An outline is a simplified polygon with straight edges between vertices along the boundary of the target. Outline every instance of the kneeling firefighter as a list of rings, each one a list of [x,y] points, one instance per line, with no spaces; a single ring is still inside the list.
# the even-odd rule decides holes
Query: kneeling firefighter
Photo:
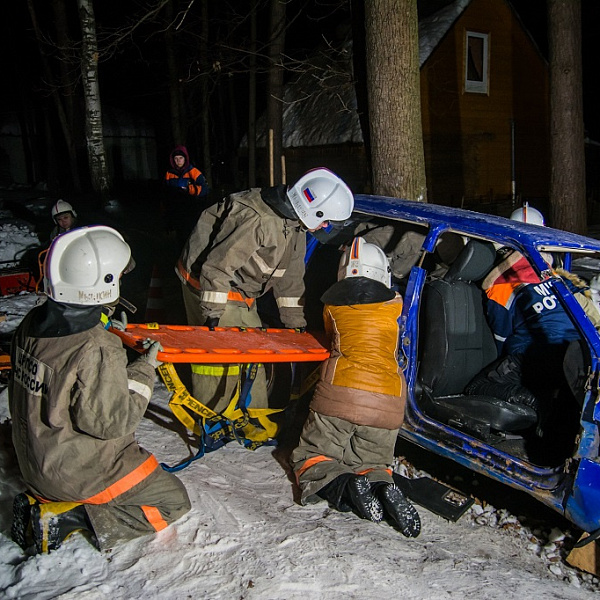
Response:
[[[162,470],[155,457],[136,443],[134,434],[152,395],[160,343],[148,343],[148,352],[130,363],[118,337],[106,330],[119,298],[121,276],[132,262],[130,249],[118,232],[104,225],[71,230],[56,238],[50,248],[45,268],[46,302],[29,311],[16,331],[11,348],[12,374],[9,384],[9,404],[13,427],[12,436],[22,476],[28,490],[16,497],[14,504],[13,539],[25,548],[33,541],[37,553],[56,549],[67,536],[78,530],[87,532],[100,549],[110,548],[116,543],[161,530],[191,509],[187,492],[177,477]]]
[[[388,260],[381,248],[357,236],[341,258],[337,282],[323,294],[325,328],[331,342],[331,357],[324,362],[298,446],[292,453],[291,462],[302,493],[301,504],[325,499],[335,508],[341,511],[353,510],[361,517],[377,523],[387,517],[406,537],[417,537],[420,532],[420,518],[415,508],[394,483],[391,466],[398,430],[403,421],[406,396],[406,381],[398,363],[399,323],[403,304],[402,297],[391,289],[391,278]]]

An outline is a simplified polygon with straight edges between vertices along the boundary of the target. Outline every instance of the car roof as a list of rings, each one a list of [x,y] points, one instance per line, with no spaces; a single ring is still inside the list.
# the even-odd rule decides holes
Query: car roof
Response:
[[[419,224],[444,231],[450,231],[486,239],[503,244],[549,252],[568,252],[585,253],[600,252],[600,241],[592,238],[556,229],[514,221],[504,217],[480,213],[464,209],[375,195],[356,194],[354,211],[362,214]]]

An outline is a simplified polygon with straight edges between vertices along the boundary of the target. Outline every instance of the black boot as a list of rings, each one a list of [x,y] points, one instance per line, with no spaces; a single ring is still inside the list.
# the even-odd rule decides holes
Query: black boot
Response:
[[[363,475],[356,475],[348,481],[346,493],[350,503],[360,517],[375,522],[380,522],[383,518],[383,508],[380,501],[371,491],[371,485],[367,477]]]
[[[345,473],[335,478],[317,492],[315,494],[327,501],[337,510],[341,512],[349,512],[353,508],[346,502],[344,497],[349,480],[354,476],[350,473]]]
[[[31,514],[32,506],[37,504],[37,499],[24,492],[17,495],[13,502],[13,519],[11,527],[11,538],[16,543],[24,550],[33,545],[31,526]]]
[[[87,532],[92,543],[97,547],[97,542],[92,528],[87,516],[84,505],[72,502],[51,502],[33,505],[31,512],[33,539],[36,553],[46,553],[58,549],[64,540],[76,531]]]
[[[421,528],[421,524],[419,514],[413,505],[395,484],[377,484],[374,490],[380,499],[386,514],[400,530],[403,535],[410,538],[414,538],[419,535]]]

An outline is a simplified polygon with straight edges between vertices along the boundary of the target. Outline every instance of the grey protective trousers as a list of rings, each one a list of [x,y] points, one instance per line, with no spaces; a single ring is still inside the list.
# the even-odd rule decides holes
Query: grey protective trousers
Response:
[[[392,462],[398,430],[391,430],[367,426],[360,426],[339,418],[326,416],[311,410],[302,430],[298,447],[292,452],[291,462],[302,492],[301,503],[305,504],[321,500],[315,494],[338,476],[346,473],[363,474],[373,483],[378,482],[394,483],[389,470]]]
[[[241,375],[244,365],[232,364],[212,364],[208,365],[194,364],[190,367],[192,371],[192,393],[195,398],[216,412],[221,412],[226,408],[233,397]],[[234,302],[227,302],[224,313],[219,320],[219,326],[226,327],[261,327],[262,324],[256,308],[256,302],[251,308]],[[256,408],[268,408],[268,402],[266,378],[264,368],[260,366],[251,389],[251,407]],[[200,310],[198,296],[189,290],[188,286],[182,285],[184,302],[189,325],[204,325],[204,318]]]
[[[96,505],[88,504],[84,505],[101,549],[108,549],[119,543],[153,533],[178,519],[190,510],[191,504],[186,490],[183,484],[176,476],[158,467],[140,483],[108,503]]]

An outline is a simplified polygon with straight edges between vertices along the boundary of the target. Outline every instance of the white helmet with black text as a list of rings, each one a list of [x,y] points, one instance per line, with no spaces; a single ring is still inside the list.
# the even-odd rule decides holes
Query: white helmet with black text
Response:
[[[316,168],[306,173],[292,186],[287,190],[287,196],[300,221],[310,230],[316,229],[323,223],[329,221],[343,221],[349,218],[354,206],[354,198],[352,192],[344,181],[331,171],[325,168]]]
[[[543,226],[545,225],[545,221],[543,216],[541,212],[533,207],[529,207],[528,203],[526,202],[519,208],[512,212],[510,219],[513,220]]]
[[[338,272],[338,281],[350,277],[366,277],[382,283],[389,288],[391,287],[391,270],[387,256],[381,248],[374,244],[366,242],[363,237],[355,237],[351,245],[347,247],[340,261]]]
[[[118,231],[106,226],[93,226],[71,230],[55,238],[49,249],[44,270],[44,282],[46,294],[57,302],[80,305],[106,305],[118,301],[120,293],[120,278],[131,263],[131,249]]]
[[[77,215],[71,204],[61,199],[59,199],[52,207],[51,212],[51,216],[56,223],[56,218],[60,215],[64,213],[70,212],[75,219]]]

